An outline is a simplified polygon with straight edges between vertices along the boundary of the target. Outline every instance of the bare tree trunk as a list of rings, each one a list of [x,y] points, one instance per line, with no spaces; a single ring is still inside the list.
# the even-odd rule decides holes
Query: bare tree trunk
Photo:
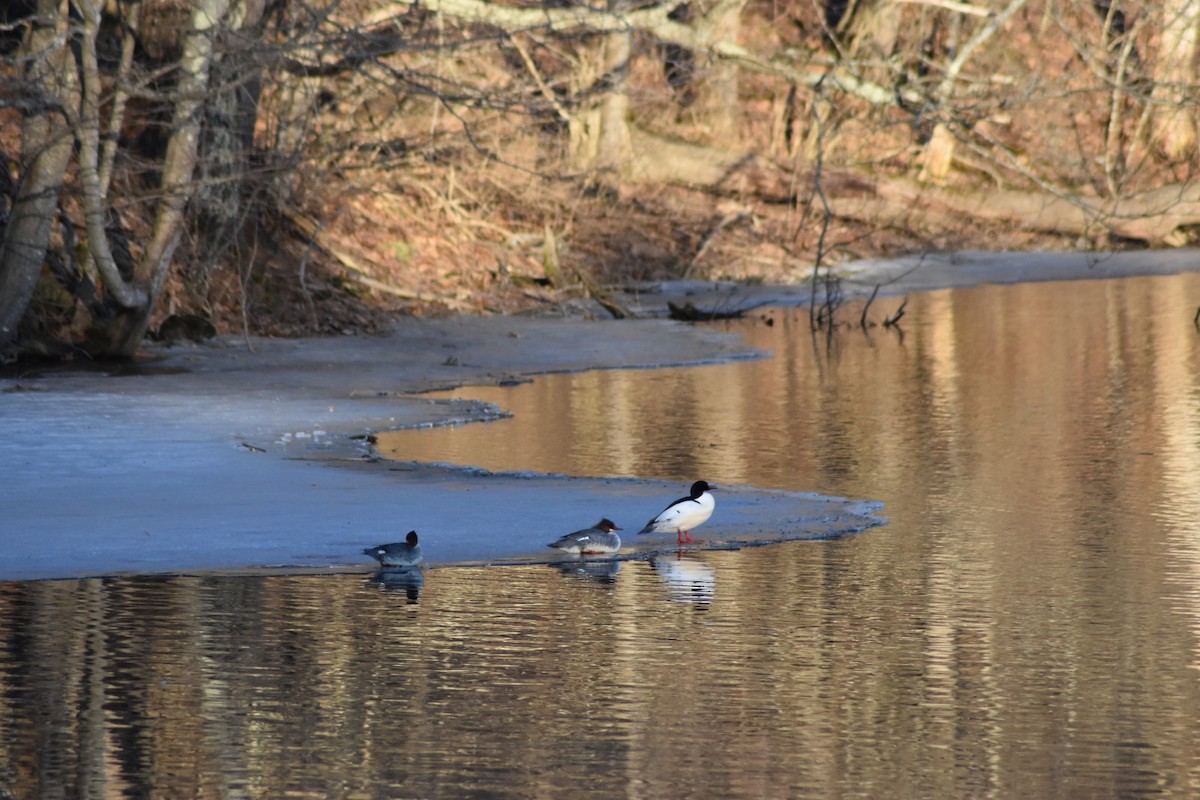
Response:
[[[1192,155],[1196,147],[1196,120],[1193,107],[1187,103],[1187,92],[1194,80],[1200,31],[1200,4],[1190,0],[1164,0],[1161,12],[1163,19],[1159,52],[1155,61],[1153,99],[1156,103],[1155,116],[1154,139],[1170,159],[1183,159]]]
[[[95,46],[99,28],[99,13],[90,0],[72,0],[84,21],[85,36],[80,45],[80,59],[82,70],[82,84],[79,113],[73,125],[78,143],[78,158],[88,242],[86,254],[103,277],[106,289],[121,306],[137,313],[149,314],[148,297],[145,291],[128,283],[125,276],[121,275],[113,256],[106,231],[107,203],[103,193],[100,171],[101,166],[100,139],[100,80]]]
[[[260,60],[252,40],[242,37],[241,31],[255,28],[261,18],[261,3],[254,0],[253,8],[231,6],[226,27],[230,44],[220,59],[213,62],[210,77],[211,90],[205,104],[203,123],[205,134],[199,148],[195,188],[190,197],[189,217],[202,226],[208,246],[203,253],[191,253],[191,276],[197,286],[207,286],[213,271],[236,245],[247,216],[247,190],[246,171],[252,157],[256,122],[262,86]]]
[[[49,243],[65,173],[72,149],[72,135],[62,106],[72,81],[73,67],[65,41],[67,17],[65,4],[60,7],[58,0],[39,0],[36,16],[30,33],[21,50],[21,58],[29,64],[26,76],[30,90],[42,92],[36,100],[39,107],[26,118],[22,131],[24,153],[33,155],[23,169],[21,184],[0,247],[0,354],[9,349],[16,339],[19,324],[33,296]]]
[[[616,31],[605,36],[603,52],[603,75],[609,86],[601,106],[599,139],[595,165],[597,182],[609,189],[618,190],[628,160],[629,140],[627,125],[629,102],[625,87],[631,53],[631,34],[627,31]]]
[[[739,102],[739,69],[735,63],[717,57],[710,53],[697,53],[699,84],[696,88],[694,108],[712,141],[725,143],[736,138]],[[740,15],[746,0],[719,0],[716,4],[693,24],[702,39],[737,42],[740,26]]]
[[[150,239],[135,269],[134,282],[148,291],[149,299],[143,313],[122,315],[109,333],[109,350],[112,355],[130,357],[135,353],[148,328],[150,315],[166,277],[171,259],[182,232],[184,207],[187,199],[186,188],[195,170],[201,125],[200,116],[214,52],[214,40],[220,23],[229,10],[229,0],[196,0],[179,67],[180,78],[177,86],[172,135],[169,141],[162,174],[162,195]]]
[[[599,146],[599,138],[601,110],[595,102],[588,102],[573,110],[563,109],[567,116],[567,124],[569,129],[568,152],[568,160],[572,171],[586,173],[594,167]],[[579,67],[573,76],[572,94],[579,94],[581,87],[593,85],[603,67],[599,53],[603,51],[602,43],[594,57],[580,57]]]
[[[857,3],[847,31],[850,39],[850,50],[853,55],[869,64],[876,63],[884,63],[894,54],[900,30],[902,4],[883,0],[872,0]]]

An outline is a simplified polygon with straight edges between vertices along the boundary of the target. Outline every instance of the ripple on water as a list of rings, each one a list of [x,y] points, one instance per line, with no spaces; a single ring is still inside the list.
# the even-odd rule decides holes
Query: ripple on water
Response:
[[[464,461],[494,469],[709,480],[885,500],[890,523],[857,537],[730,551],[672,554],[650,561],[428,570],[419,585],[375,576],[140,578],[0,585],[0,787],[20,797],[57,796],[585,797],[1130,797],[1200,795],[1200,572],[1196,464],[1200,462],[1200,343],[1190,326],[1200,277],[1156,282],[1084,283],[942,292],[910,298],[904,336],[872,330],[814,349],[801,317],[779,313],[773,326],[737,323],[736,331],[777,358],[694,370],[551,376],[485,398],[514,413],[512,420],[413,434],[406,457]]]

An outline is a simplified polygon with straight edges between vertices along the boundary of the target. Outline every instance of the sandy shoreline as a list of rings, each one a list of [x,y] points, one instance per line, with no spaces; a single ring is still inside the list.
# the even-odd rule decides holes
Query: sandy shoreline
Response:
[[[370,463],[363,435],[371,431],[492,418],[502,410],[470,403],[437,402],[411,394],[436,388],[524,379],[547,372],[709,363],[734,358],[765,357],[731,336],[659,318],[618,321],[477,317],[399,321],[388,336],[254,341],[250,352],[240,338],[174,348],[148,347],[139,365],[102,372],[38,369],[0,378],[0,409],[8,435],[0,438],[0,456],[5,466],[0,581],[131,573],[368,569],[362,547],[400,539],[410,527],[421,531],[430,562],[473,563],[546,557],[545,542],[605,515],[637,523],[653,515],[681,487],[656,481],[492,474],[407,464]],[[1200,269],[1196,250],[1089,256],[1082,254],[965,254],[847,265],[859,295],[881,282],[887,294],[977,283],[1175,273]],[[720,525],[711,525],[714,544],[840,534],[877,525],[885,513],[869,502],[733,487],[721,496]],[[641,314],[661,314],[668,300],[721,309],[805,303],[805,287],[736,286],[690,283],[649,288],[632,299]]]

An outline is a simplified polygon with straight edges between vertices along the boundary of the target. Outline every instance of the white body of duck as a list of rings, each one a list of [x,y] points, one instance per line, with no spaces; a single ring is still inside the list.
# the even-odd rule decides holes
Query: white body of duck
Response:
[[[701,480],[692,484],[689,495],[675,501],[649,522],[639,533],[677,533],[678,544],[694,543],[689,532],[710,518],[715,508],[715,500],[711,492],[716,488]]]
[[[363,553],[374,558],[384,567],[399,567],[406,568],[415,567],[423,561],[423,556],[416,531],[411,531],[407,534],[405,542],[384,544],[364,549]]]
[[[582,555],[605,554],[613,554],[619,551],[621,544],[620,536],[614,531],[622,530],[609,519],[603,518],[592,528],[576,531],[565,535],[547,546],[568,553]]]

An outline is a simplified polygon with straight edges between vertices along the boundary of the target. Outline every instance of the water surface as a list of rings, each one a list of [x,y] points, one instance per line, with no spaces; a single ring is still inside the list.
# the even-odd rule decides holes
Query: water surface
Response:
[[[884,500],[890,524],[855,537],[559,570],[547,566],[432,569],[418,585],[360,575],[325,577],[173,577],[0,584],[0,785],[19,797],[999,797],[1195,797],[1200,789],[1200,337],[1193,324],[1200,276],[975,288],[911,296],[901,335],[876,328],[813,341],[804,311],[773,310],[729,326],[776,357],[713,367],[550,376],[513,388],[463,390],[514,411],[511,421],[400,434],[382,442],[397,456],[511,469],[744,484]]]

